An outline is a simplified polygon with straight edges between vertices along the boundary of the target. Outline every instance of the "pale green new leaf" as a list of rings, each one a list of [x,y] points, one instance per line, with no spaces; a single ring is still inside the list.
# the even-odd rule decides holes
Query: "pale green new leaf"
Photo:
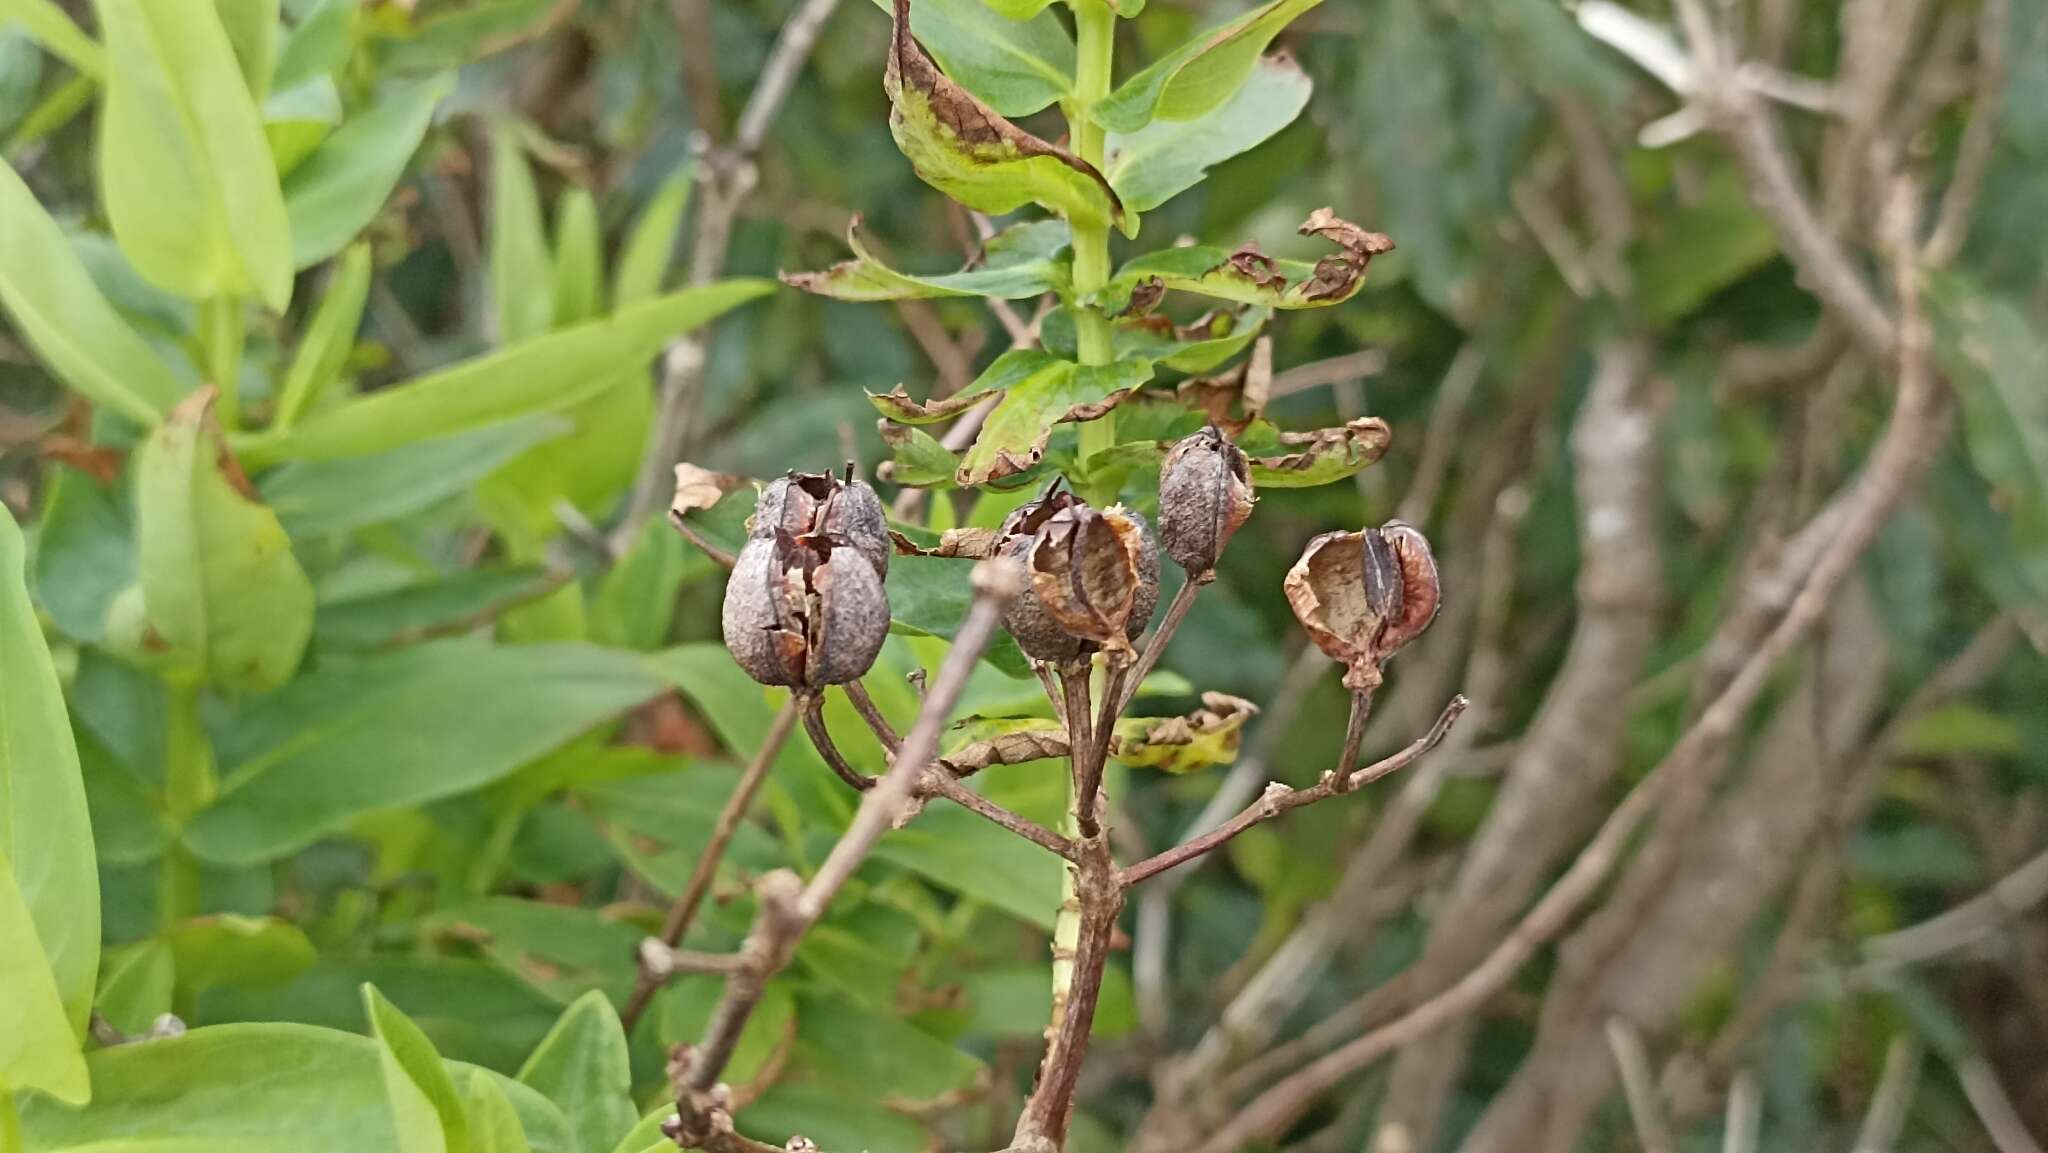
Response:
[[[141,580],[146,617],[156,636],[186,670],[234,691],[265,691],[290,678],[311,634],[314,593],[275,514],[247,492],[247,481],[223,473],[225,454],[211,411],[214,395],[210,388],[181,403],[141,450],[137,494]]]
[[[1069,281],[1070,258],[1061,255],[1071,242],[1070,230],[1063,221],[1047,220],[1012,226],[989,240],[977,265],[956,273],[922,276],[896,271],[869,251],[860,229],[861,219],[858,215],[848,225],[847,241],[856,258],[819,272],[782,274],[782,282],[801,290],[841,300],[866,302],[908,299],[972,296],[1027,300],[1050,291],[1064,291]]]
[[[516,1109],[489,1073],[479,1069],[471,1071],[468,1080],[466,1102],[471,1153],[528,1153],[529,1147]]]
[[[622,246],[618,259],[612,293],[612,308],[619,310],[651,298],[659,292],[668,272],[690,193],[694,174],[691,165],[683,164],[674,171],[642,211]]]
[[[490,133],[490,199],[488,221],[490,291],[498,345],[515,345],[549,331],[555,312],[551,265],[538,191],[516,131],[509,123],[494,123]]]
[[[212,0],[97,0],[108,60],[99,146],[101,191],[114,234],[139,273],[160,287],[195,300],[254,292],[271,310],[281,312],[290,299],[292,271],[290,227],[257,106],[244,82],[220,14]]]
[[[380,1067],[396,1130],[399,1153],[469,1153],[467,1116],[452,1079],[427,1035],[370,984],[361,987],[365,1011],[380,1048]]]
[[[288,433],[248,443],[249,455],[255,460],[324,459],[366,455],[525,415],[567,408],[615,384],[623,373],[648,362],[668,340],[773,290],[772,281],[737,279],[671,293],[612,315],[448,367],[415,380],[310,416]]]
[[[89,1101],[91,1089],[77,1029],[72,1028],[26,901],[7,858],[0,855],[0,980],[8,991],[0,1000],[0,1089],[38,1089],[72,1105]]]
[[[1290,124],[1305,107],[1314,84],[1289,56],[1277,55],[1261,58],[1248,79],[1229,99],[1201,116],[1187,120],[1158,119],[1129,135],[1111,133],[1106,143],[1104,173],[1130,212],[1150,211],[1201,181],[1212,166],[1257,146]]]
[[[282,179],[287,178],[330,136],[343,120],[343,110],[339,91],[331,79],[320,75],[294,88],[273,91],[263,107],[264,129],[276,170]]]
[[[553,261],[553,327],[564,327],[596,317],[605,310],[603,295],[603,241],[596,202],[587,189],[573,186],[562,193],[556,206],[555,251]]]
[[[1094,120],[1108,130],[1127,134],[1136,132],[1155,119],[1184,121],[1198,118],[1228,101],[1251,76],[1260,57],[1272,40],[1292,21],[1318,5],[1322,0],[1268,0],[1266,4],[1197,36],[1127,80],[1091,111]]]
[[[0,300],[22,336],[59,379],[95,403],[145,426],[156,425],[184,391],[183,386],[136,331],[121,317],[100,290],[65,236],[12,167],[0,162]]]
[[[394,86],[367,110],[347,120],[284,181],[283,192],[291,239],[290,262],[293,269],[304,269],[338,252],[358,235],[384,205],[428,128],[437,104],[454,87],[451,73]]]
[[[317,77],[330,77],[346,62],[351,49],[354,23],[361,0],[319,0],[291,31],[280,48],[272,83],[279,90],[294,88]]]
[[[78,27],[64,10],[51,0],[0,0],[0,23],[19,22],[38,43],[82,74],[94,80],[100,80],[105,74],[106,58],[102,48]]]
[[[520,1069],[517,1080],[541,1092],[561,1108],[583,1153],[605,1153],[633,1128],[638,1116],[632,1100],[629,1047],[618,1015],[603,993],[592,989],[572,1003]]]
[[[1063,24],[1042,6],[1019,15],[998,11],[981,0],[914,0],[910,30],[948,76],[1003,116],[1027,116],[1071,95],[1075,65],[1075,43]],[[889,11],[889,0],[875,0],[876,6]]]
[[[276,54],[279,17],[279,0],[214,0],[223,29],[226,33],[246,86],[254,102],[261,107],[269,96]]]
[[[283,382],[273,421],[275,428],[288,429],[313,405],[324,390],[338,379],[354,344],[368,295],[372,271],[372,254],[367,242],[350,247],[332,273],[320,304],[299,343]]]

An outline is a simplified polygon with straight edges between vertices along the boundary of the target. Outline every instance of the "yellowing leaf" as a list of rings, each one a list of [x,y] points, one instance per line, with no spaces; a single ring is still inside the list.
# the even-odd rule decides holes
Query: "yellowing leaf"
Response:
[[[1231,763],[1237,756],[1242,727],[1259,709],[1247,700],[1219,692],[1207,692],[1202,695],[1203,707],[1192,714],[1168,718],[1126,718],[1117,722],[1111,748],[1112,755],[1126,764],[1155,768],[1177,775],[1214,765]]]

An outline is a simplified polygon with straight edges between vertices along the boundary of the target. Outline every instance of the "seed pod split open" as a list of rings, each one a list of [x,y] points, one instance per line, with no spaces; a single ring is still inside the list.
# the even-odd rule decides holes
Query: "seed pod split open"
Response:
[[[1411,526],[1396,520],[1376,529],[1326,533],[1312,539],[1283,582],[1288,602],[1316,646],[1346,666],[1345,683],[1356,691],[1380,684],[1382,663],[1426,629],[1440,607],[1440,584],[1427,538]]]
[[[1030,577],[1030,588],[1010,606],[1004,622],[1027,654],[1039,660],[1064,661],[1098,649],[1128,650],[1130,638],[1142,632],[1157,606],[1159,558],[1144,518],[1119,505],[1099,511],[1070,493],[1059,490],[1017,510],[1004,523],[1004,553],[1023,563]]]

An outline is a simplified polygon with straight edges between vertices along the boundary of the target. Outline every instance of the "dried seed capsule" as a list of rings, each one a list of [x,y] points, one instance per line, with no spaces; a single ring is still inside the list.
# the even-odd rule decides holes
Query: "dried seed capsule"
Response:
[[[839,480],[827,473],[798,473],[793,471],[765,485],[756,503],[755,511],[748,525],[750,539],[771,539],[779,529],[797,537],[812,530],[819,504],[834,492]]]
[[[1315,644],[1346,667],[1345,683],[1356,690],[1379,684],[1381,663],[1428,627],[1440,604],[1440,593],[1435,566],[1426,538],[1412,527],[1397,521],[1379,529],[1326,533],[1312,539],[1283,582],[1287,600]]]
[[[845,483],[820,511],[817,530],[844,542],[869,561],[879,576],[886,577],[893,548],[889,535],[885,510],[875,490],[865,482],[857,479]]]
[[[825,473],[791,473],[764,486],[749,528],[750,538],[770,537],[779,530],[798,537],[816,533],[827,535],[859,552],[884,577],[893,551],[888,531],[885,511],[876,492],[866,482]]]
[[[1126,637],[1134,639],[1142,634],[1155,613],[1160,595],[1160,570],[1159,549],[1153,539],[1150,527],[1141,515],[1118,504],[1103,514],[1110,518],[1123,518],[1132,526],[1137,568],[1138,585],[1125,629]]]
[[[780,530],[773,537],[752,539],[743,547],[728,581],[721,626],[728,650],[748,674],[764,684],[801,688],[816,688],[857,679],[871,667],[888,632],[889,610],[881,576],[861,553],[821,536],[797,537]]]
[[[1099,512],[1068,491],[1055,491],[1014,511],[1003,523],[1001,554],[1021,562],[1031,577],[1030,585],[1007,609],[1004,622],[1028,656],[1058,663],[1100,648],[1122,649],[1143,630],[1157,607],[1160,561],[1147,524],[1141,516],[1119,505]]]
[[[1228,540],[1249,517],[1255,502],[1246,454],[1212,425],[1177,442],[1165,457],[1160,476],[1160,537],[1169,556],[1192,576],[1212,572]]]

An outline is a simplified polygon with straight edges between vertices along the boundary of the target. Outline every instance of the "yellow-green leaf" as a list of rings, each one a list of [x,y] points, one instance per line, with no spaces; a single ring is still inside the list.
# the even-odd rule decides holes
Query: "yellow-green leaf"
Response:
[[[974,264],[957,273],[923,276],[898,272],[869,251],[860,229],[861,217],[856,215],[848,226],[847,243],[856,258],[817,272],[782,274],[783,283],[801,290],[845,301],[874,301],[973,296],[1028,300],[1050,291],[1064,291],[1069,281],[1071,257],[1063,254],[1072,241],[1067,224],[1053,219],[1014,226],[991,238]]]
[[[69,1104],[84,1104],[90,1097],[89,1080],[78,1037],[70,1025],[28,907],[8,860],[0,855],[0,981],[5,983],[6,995],[0,997],[0,1086],[41,1090]]]
[[[398,1139],[399,1153],[468,1153],[468,1123],[461,1099],[446,1068],[424,1032],[370,984],[361,986],[364,1006],[380,1050],[380,1068]]]
[[[1318,5],[1322,0],[1270,0],[1262,6],[1198,35],[1129,79],[1093,108],[1092,118],[1111,132],[1136,133],[1153,120],[1193,120],[1227,102],[1250,77],[1261,54],[1282,29],[1298,17]]]
[[[693,177],[693,168],[685,163],[675,170],[645,207],[628,235],[618,258],[613,289],[612,308],[622,309],[650,298],[659,292],[668,272],[690,193]]]
[[[0,23],[19,22],[37,42],[85,76],[97,81],[105,75],[105,54],[99,45],[83,32],[53,0],[0,0]]]
[[[323,298],[294,355],[284,381],[274,417],[275,428],[289,429],[317,400],[320,394],[339,377],[355,339],[368,296],[372,271],[372,255],[367,242],[350,247],[328,281]]]

